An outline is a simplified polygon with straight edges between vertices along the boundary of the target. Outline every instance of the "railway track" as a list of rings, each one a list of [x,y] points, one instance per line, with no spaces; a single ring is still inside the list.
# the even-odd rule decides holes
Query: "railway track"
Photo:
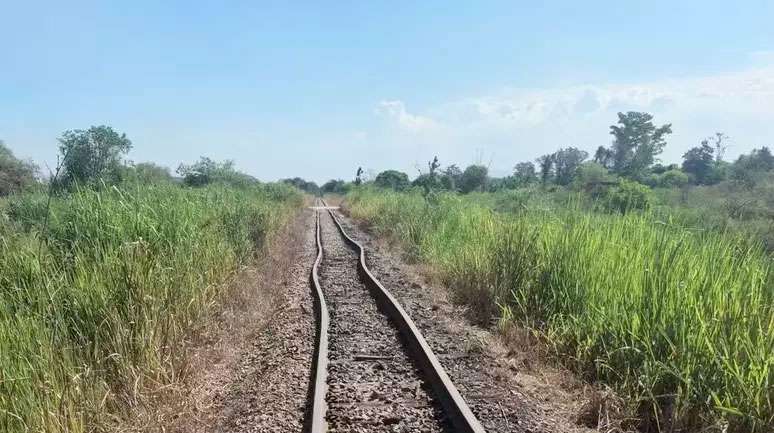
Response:
[[[347,235],[332,209],[320,199],[315,218],[317,256],[311,272],[310,281],[315,299],[317,326],[312,385],[309,393],[311,407],[307,414],[306,431],[313,433],[334,432],[448,432],[480,433],[485,431],[455,387],[418,329],[397,301],[374,276],[367,266],[363,247]]]

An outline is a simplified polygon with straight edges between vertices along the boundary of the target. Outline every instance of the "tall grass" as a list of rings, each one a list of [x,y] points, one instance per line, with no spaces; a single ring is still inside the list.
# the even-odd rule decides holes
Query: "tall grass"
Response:
[[[417,259],[430,264],[463,301],[473,305],[484,319],[494,316],[502,322],[519,322],[539,331],[568,364],[591,379],[612,383],[638,405],[643,419],[640,427],[667,431],[710,424],[728,424],[731,431],[771,431],[774,419],[774,296],[770,260],[757,243],[718,232],[695,232],[660,221],[651,214],[605,215],[574,209],[523,208],[516,214],[497,213],[482,204],[487,200],[445,196],[430,205],[419,195],[359,189],[349,194],[347,206],[353,216],[373,224],[374,229],[401,241]]]
[[[219,187],[188,189],[168,184],[164,185],[111,187],[99,191],[84,189],[53,200],[46,227],[46,197],[41,194],[24,194],[5,203],[0,228],[0,423],[0,430],[10,432],[89,431],[108,429],[113,419],[124,414],[127,408],[138,403],[143,390],[174,381],[182,361],[179,345],[185,332],[216,299],[220,284],[285,221],[300,203],[300,194],[289,188],[269,184],[241,190]]]

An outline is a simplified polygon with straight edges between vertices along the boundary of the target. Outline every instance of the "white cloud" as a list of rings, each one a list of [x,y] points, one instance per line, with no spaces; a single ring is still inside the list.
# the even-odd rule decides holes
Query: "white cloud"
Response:
[[[436,128],[438,124],[430,118],[408,113],[403,102],[399,100],[386,100],[380,102],[376,109],[377,114],[389,119],[394,122],[403,130],[414,132],[423,131]]]
[[[734,141],[729,157],[762,145],[774,145],[774,131],[771,127],[774,117],[774,61],[767,66],[758,66],[723,74],[655,80],[651,82],[594,84],[536,89],[510,88],[491,94],[455,100],[414,113],[409,113],[401,100],[381,101],[376,111],[403,131],[426,131],[415,142],[441,150],[446,159],[464,164],[476,148],[494,156],[495,165],[501,160],[505,170],[516,161],[529,159],[564,146],[572,145],[590,150],[610,142],[609,127],[616,119],[616,111],[651,111],[658,123],[673,123],[674,134],[670,138],[663,160],[679,161],[683,152],[714,131],[725,131]],[[410,146],[404,139],[400,145]]]

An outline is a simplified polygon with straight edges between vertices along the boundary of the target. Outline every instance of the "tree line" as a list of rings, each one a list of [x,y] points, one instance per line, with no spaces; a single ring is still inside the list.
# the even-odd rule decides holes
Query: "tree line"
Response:
[[[52,191],[70,190],[78,186],[89,186],[112,185],[126,181],[146,184],[160,182],[177,182],[194,188],[214,183],[223,183],[235,186],[245,186],[258,183],[258,179],[237,170],[233,161],[216,161],[204,156],[192,164],[181,163],[176,170],[176,176],[172,174],[169,168],[150,162],[135,163],[125,158],[132,147],[132,141],[123,133],[119,133],[109,126],[101,125],[82,130],[78,129],[65,131],[58,139],[58,163],[46,180]],[[43,180],[39,167],[30,161],[20,159],[0,140],[0,196],[5,196],[41,185]]]
[[[319,187],[298,177],[287,181],[311,193],[344,193],[354,185],[365,183],[398,191],[414,188],[454,191],[462,193],[515,189],[528,186],[575,186],[597,195],[610,186],[637,188],[642,186],[670,188],[694,185],[713,185],[727,180],[751,189],[767,172],[774,170],[774,157],[768,147],[756,148],[732,162],[724,160],[728,139],[725,133],[719,132],[702,140],[683,154],[681,164],[664,164],[658,159],[667,144],[667,138],[672,132],[672,124],[656,125],[652,114],[632,111],[618,114],[617,123],[610,126],[611,142],[610,146],[599,146],[592,156],[586,151],[570,146],[541,156],[534,161],[525,161],[515,164],[510,175],[503,177],[490,177],[486,165],[472,164],[463,169],[454,164],[442,168],[437,156],[412,181],[405,172],[390,169],[381,172],[372,179],[362,179],[362,167],[353,181],[331,180]]]

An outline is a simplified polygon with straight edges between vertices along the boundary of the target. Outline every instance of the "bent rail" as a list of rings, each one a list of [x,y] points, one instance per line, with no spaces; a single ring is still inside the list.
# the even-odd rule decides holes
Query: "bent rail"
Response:
[[[310,276],[310,283],[313,289],[313,295],[315,299],[315,313],[317,320],[315,355],[313,359],[313,386],[311,398],[312,405],[310,418],[307,424],[309,433],[326,433],[327,425],[325,418],[327,408],[325,399],[327,388],[328,350],[328,337],[329,317],[326,303],[319,280],[318,269],[323,258],[319,212],[315,212],[315,224],[317,255]]]
[[[369,289],[379,305],[398,329],[418,365],[431,385],[442,406],[456,431],[466,433],[485,433],[484,428],[472,412],[415,324],[397,300],[376,278],[367,267],[364,248],[347,234],[340,222],[331,209],[327,210],[346,242],[359,254],[358,269],[361,278]],[[323,200],[323,205],[327,206]]]

